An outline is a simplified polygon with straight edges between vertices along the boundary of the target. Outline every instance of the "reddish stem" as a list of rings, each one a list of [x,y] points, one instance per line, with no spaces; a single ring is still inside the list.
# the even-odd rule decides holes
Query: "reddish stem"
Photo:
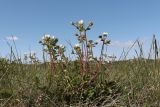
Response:
[[[50,60],[51,68],[51,73],[54,78],[55,72],[55,63],[51,53],[50,54],[50,58],[51,62]]]
[[[82,45],[82,49],[81,62],[81,74],[83,74],[84,70],[83,65],[84,67],[84,55],[83,46],[83,42]]]
[[[88,48],[86,44],[86,61],[88,64]]]
[[[85,34],[86,44],[86,62],[88,65],[88,53],[87,40],[86,32],[85,30]]]

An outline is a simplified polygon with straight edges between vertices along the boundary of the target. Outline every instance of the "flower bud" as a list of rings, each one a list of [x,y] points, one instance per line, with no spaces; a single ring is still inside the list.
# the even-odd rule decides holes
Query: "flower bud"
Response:
[[[75,36],[80,36],[77,34],[75,34]]]
[[[93,22],[91,20],[89,23],[90,28],[92,25],[93,27]]]
[[[74,22],[70,22],[72,26],[73,25],[76,24]]]
[[[102,35],[100,35],[99,38],[102,38]]]

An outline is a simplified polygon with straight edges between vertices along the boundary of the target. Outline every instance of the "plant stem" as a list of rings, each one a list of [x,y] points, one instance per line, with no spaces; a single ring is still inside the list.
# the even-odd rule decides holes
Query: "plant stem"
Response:
[[[87,40],[86,31],[84,32],[85,36],[86,48],[86,63],[88,63],[88,50],[87,43],[88,41]]]
[[[82,46],[80,47],[82,47],[81,60],[80,59],[81,65],[81,74],[85,73],[84,72],[84,66],[83,68],[84,64],[84,52],[83,47],[83,43],[82,41]]]
[[[54,78],[55,72],[55,62],[54,61],[52,51],[50,54],[50,58],[51,62],[50,60],[51,68],[51,73]]]
[[[103,42],[101,50],[100,61],[101,63],[103,60],[103,56],[104,44],[104,40]]]

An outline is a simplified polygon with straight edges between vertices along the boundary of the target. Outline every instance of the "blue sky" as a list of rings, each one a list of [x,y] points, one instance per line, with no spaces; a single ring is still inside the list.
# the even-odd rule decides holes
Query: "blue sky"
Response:
[[[77,21],[83,19],[86,23],[91,20],[95,23],[92,30],[87,33],[89,38],[96,40],[98,36],[103,32],[110,32],[109,38],[112,42],[112,44],[108,49],[109,55],[114,53],[117,57],[122,51],[123,47],[127,47],[129,45],[135,40],[139,37],[144,43],[144,49],[148,49],[148,44],[154,33],[159,41],[160,29],[160,1],[158,0],[0,0],[0,56],[6,56],[9,52],[9,48],[4,40],[8,37],[12,35],[17,37],[16,43],[19,53],[23,54],[24,52],[28,52],[29,49],[36,52],[40,58],[41,54],[41,46],[38,42],[45,33],[53,35],[60,39],[60,44],[63,44],[67,46],[66,40],[70,40],[74,45],[77,41],[74,35],[77,31],[74,27],[70,25],[70,21]],[[11,43],[13,42],[7,40]],[[98,49],[95,50],[98,52]]]

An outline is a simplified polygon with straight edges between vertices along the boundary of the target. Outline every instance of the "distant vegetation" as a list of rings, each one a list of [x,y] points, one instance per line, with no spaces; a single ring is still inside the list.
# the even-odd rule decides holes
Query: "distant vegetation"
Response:
[[[11,52],[9,58],[0,58],[0,106],[3,107],[69,107],[71,106],[86,107],[100,106],[111,107],[156,107],[160,106],[160,62],[158,58],[159,54],[159,50],[155,36],[153,38],[148,58],[144,58],[144,55],[142,45],[137,39],[131,48],[129,48],[127,52],[122,53],[124,59],[110,62],[106,60],[107,51],[106,53],[105,48],[109,45],[111,41],[107,38],[109,34],[106,32],[102,33],[99,37],[99,41],[90,40],[87,36],[86,32],[93,26],[93,22],[91,22],[87,25],[84,24],[83,20],[79,21],[70,23],[80,32],[74,35],[77,37],[78,43],[74,45],[68,42],[71,48],[71,54],[75,55],[76,60],[71,60],[65,55],[66,47],[62,45],[58,45],[58,38],[45,34],[39,42],[43,48],[43,62],[41,62],[37,59],[36,54],[32,52],[29,54],[25,53],[23,59],[19,57],[18,53],[13,51],[12,47],[8,42],[8,46],[10,46]],[[136,43],[140,49],[135,51],[137,57],[131,60],[125,60],[128,54],[132,48]],[[100,42],[101,46],[100,56],[98,58],[93,54],[94,48]],[[45,54],[48,54],[50,59],[49,61],[46,59]],[[14,40],[13,39],[15,50],[17,50]]]

